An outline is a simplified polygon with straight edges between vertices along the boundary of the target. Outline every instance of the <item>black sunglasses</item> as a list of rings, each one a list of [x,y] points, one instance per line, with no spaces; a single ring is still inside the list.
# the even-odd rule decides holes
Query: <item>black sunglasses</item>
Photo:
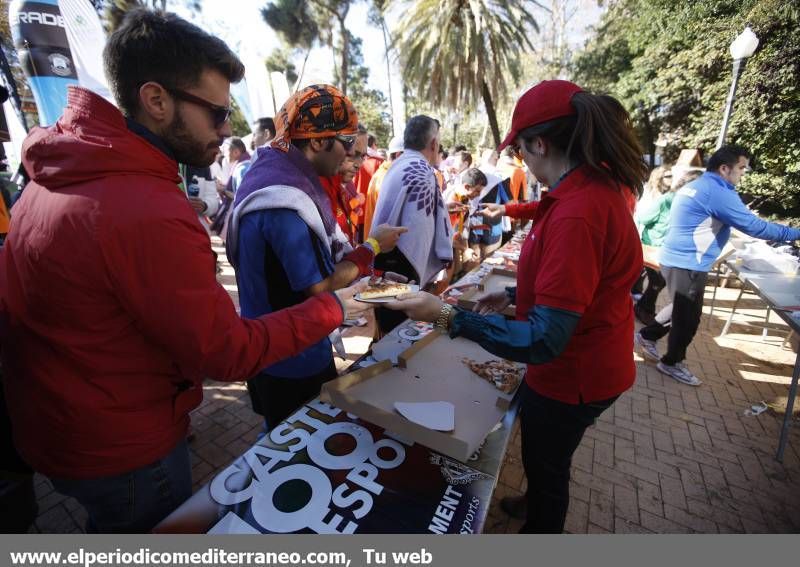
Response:
[[[219,128],[229,120],[232,112],[230,107],[218,105],[192,94],[179,89],[164,88],[175,98],[201,106],[209,110],[212,118],[214,127]]]
[[[356,141],[356,136],[348,135],[336,134],[333,138],[342,143],[345,150],[349,152],[353,147]]]

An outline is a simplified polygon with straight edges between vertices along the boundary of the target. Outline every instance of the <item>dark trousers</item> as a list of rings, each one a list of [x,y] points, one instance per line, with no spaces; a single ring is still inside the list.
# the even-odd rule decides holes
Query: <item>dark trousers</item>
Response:
[[[643,338],[654,342],[668,334],[668,344],[667,353],[660,359],[664,364],[671,365],[681,362],[686,358],[686,350],[691,343],[700,324],[706,283],[708,276],[707,272],[692,271],[680,268],[663,267],[661,272],[665,279],[667,288],[672,300],[672,311],[671,320],[667,322],[656,320],[652,324],[642,328],[640,332]]]
[[[659,294],[666,285],[666,281],[659,271],[646,266],[645,271],[647,279],[647,287],[642,294],[642,296],[636,304],[635,308],[642,313],[650,316],[655,315],[656,302]]]
[[[0,514],[0,533],[26,533],[36,517],[38,512],[33,480],[34,470],[24,462],[14,446],[12,436],[12,427],[5,400],[2,380],[0,377],[0,509],[8,512]]]
[[[336,364],[331,360],[330,364],[320,372],[311,376],[296,378],[290,378],[261,374],[249,380],[247,385],[254,411],[265,418],[266,427],[269,431],[287,418],[306,402],[312,399],[320,394],[322,384],[337,377]]]
[[[380,254],[376,257],[374,265],[376,269],[386,272],[393,272],[404,276],[411,280],[418,282],[422,289],[422,282],[419,282],[419,277],[416,271],[405,256],[398,248],[394,248],[392,251]],[[376,321],[381,335],[385,335],[402,323],[408,318],[404,312],[390,310],[383,307],[377,307],[375,310]]]
[[[153,527],[192,495],[192,482],[190,460],[187,442],[183,440],[167,455],[154,463],[119,476],[76,480],[51,478],[53,485],[58,492],[75,498],[87,511],[89,516],[86,528],[87,533],[148,533]]]
[[[522,460],[528,483],[527,498],[527,518],[519,533],[562,533],[569,504],[569,487],[571,460],[586,430],[617,398],[588,403],[568,404],[542,396],[523,383],[521,394],[521,422]]]

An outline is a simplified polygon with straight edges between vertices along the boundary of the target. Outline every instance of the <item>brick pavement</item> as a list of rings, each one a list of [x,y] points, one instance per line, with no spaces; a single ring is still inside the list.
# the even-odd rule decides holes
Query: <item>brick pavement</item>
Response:
[[[574,458],[571,485],[571,503],[565,529],[571,533],[800,533],[800,422],[795,419],[783,465],[774,456],[795,353],[780,347],[786,328],[774,314],[770,319],[771,335],[762,343],[760,330],[748,325],[765,317],[764,303],[745,296],[728,338],[718,338],[726,313],[716,313],[707,329],[708,307],[695,341],[689,349],[688,364],[704,383],[698,388],[687,387],[663,375],[636,354],[637,383],[589,429]],[[192,428],[196,440],[191,444],[194,488],[198,489],[255,441],[261,421],[250,409],[245,385],[208,382],[205,387],[205,402],[193,413]],[[80,533],[87,514],[75,501],[58,495],[46,479],[37,475],[36,487],[40,512],[32,532]],[[515,533],[521,523],[510,519],[498,508],[499,497],[521,494],[525,487],[517,427],[500,475],[484,531],[491,533]],[[236,287],[231,268],[224,261],[224,251],[215,238],[216,250],[223,258],[221,281],[236,302]],[[371,331],[371,325],[347,340],[348,351],[365,350]],[[763,400],[776,408],[755,417],[745,417],[742,410]],[[739,290],[723,289],[718,304],[729,309]],[[707,303],[712,290],[707,288]]]

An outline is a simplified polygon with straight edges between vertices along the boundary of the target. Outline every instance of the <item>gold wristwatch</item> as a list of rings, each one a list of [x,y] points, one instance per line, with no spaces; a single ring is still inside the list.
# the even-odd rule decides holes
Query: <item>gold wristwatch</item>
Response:
[[[449,327],[450,316],[454,309],[455,308],[451,305],[443,302],[439,315],[434,323],[434,327],[439,328],[446,331]]]

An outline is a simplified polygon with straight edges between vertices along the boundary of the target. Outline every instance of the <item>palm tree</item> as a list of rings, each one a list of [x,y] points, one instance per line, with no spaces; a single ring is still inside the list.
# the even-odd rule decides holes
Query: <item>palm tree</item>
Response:
[[[372,0],[368,13],[368,19],[371,24],[380,27],[383,36],[387,78],[387,86],[390,114],[392,116],[391,125],[391,135],[394,136],[394,112],[393,95],[391,83],[391,63],[390,59],[391,49],[391,36],[386,23],[385,12],[388,6],[388,0]]]
[[[285,46],[294,49],[301,50],[305,53],[302,65],[294,85],[294,93],[298,90],[303,78],[308,58],[315,43],[320,40],[320,31],[316,22],[309,9],[309,4],[304,0],[275,0],[261,10],[262,15],[267,24],[278,34]]]
[[[457,109],[462,106],[473,106],[479,97],[483,100],[495,144],[499,145],[501,141],[495,106],[496,101],[507,96],[509,86],[518,80],[520,72],[520,50],[534,50],[529,34],[538,30],[538,25],[528,9],[534,2],[523,0],[418,0],[407,6],[394,34],[402,65],[404,79],[421,99],[429,101],[434,105]]]
[[[342,91],[346,94],[349,62],[349,35],[345,22],[353,0],[270,0],[269,4],[262,10],[262,15],[269,26],[281,35],[285,43],[291,47],[306,49],[306,61],[312,45],[316,42],[327,46],[333,51],[335,72]],[[337,37],[342,46],[335,46],[335,41]],[[341,60],[337,64],[336,60],[337,51]],[[299,75],[302,76],[305,66],[305,61]]]
[[[92,2],[96,9],[100,12],[100,16],[104,21],[107,33],[112,33],[121,23],[128,11],[138,8],[144,7],[156,10],[166,11],[168,6],[167,0],[96,0]],[[202,0],[183,0],[183,3],[188,7],[196,11],[201,9]]]
[[[320,36],[325,39],[328,45],[334,53],[334,60],[337,50],[341,60],[335,70],[335,77],[343,94],[347,95],[347,86],[349,75],[350,32],[347,30],[346,19],[354,0],[308,0],[311,4],[315,14],[317,23],[320,29]],[[334,34],[338,37],[340,45],[334,46]]]

